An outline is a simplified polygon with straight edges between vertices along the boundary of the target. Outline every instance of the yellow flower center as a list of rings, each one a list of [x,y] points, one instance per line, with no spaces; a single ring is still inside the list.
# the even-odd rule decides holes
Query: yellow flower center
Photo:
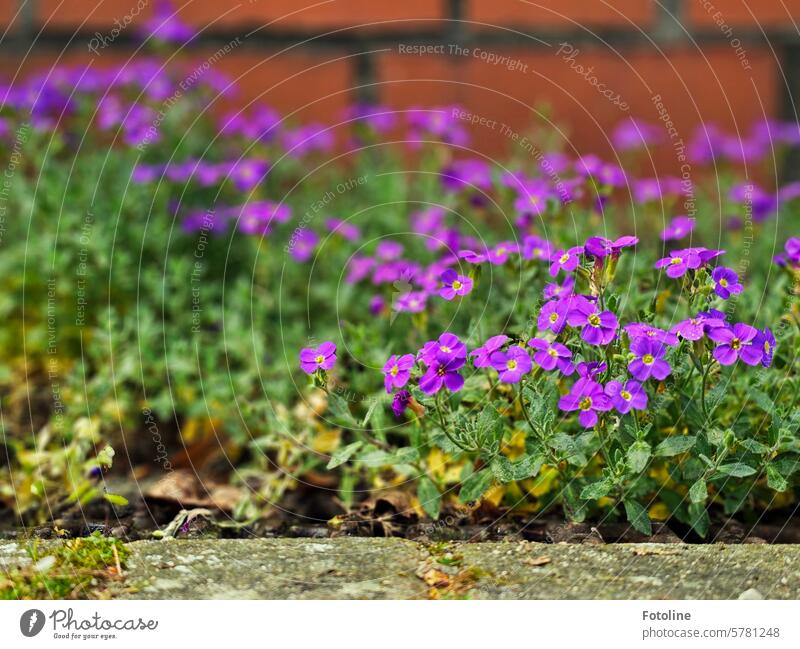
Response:
[[[317,364],[321,364],[324,362],[325,358],[322,354],[316,356],[315,361]]]
[[[444,346],[440,346],[440,350],[444,353],[449,353],[452,351],[450,347],[448,346],[442,345]]]
[[[569,254],[565,253],[559,258],[559,262],[563,264],[564,263],[568,261],[570,257]]]
[[[462,283],[458,280],[454,280],[452,283],[452,287],[454,290],[458,290],[462,288]]]
[[[719,285],[724,288],[725,288],[728,286],[728,282],[726,279],[722,278],[721,280],[720,278]]]
[[[642,358],[643,363],[647,365],[651,365],[654,361],[655,359],[653,355],[649,354],[645,354]]]
[[[598,327],[600,324],[600,319],[598,314],[592,314],[588,317],[588,321],[590,325],[594,327]]]
[[[551,323],[555,323],[558,319],[558,314],[555,312],[554,312],[550,314],[549,319]]]
[[[510,370],[515,370],[517,367],[517,361],[515,360],[511,360],[507,361],[507,369]]]
[[[589,397],[585,397],[580,401],[579,406],[580,409],[585,411],[591,409],[592,403],[592,399]]]
[[[771,349],[771,345],[770,345],[769,341],[765,341],[763,346],[765,354],[769,354]]]
[[[619,393],[622,398],[626,401],[630,401],[632,397],[631,393],[627,391],[624,390]]]
[[[559,355],[558,354],[556,350],[551,348],[552,349],[548,349],[547,352],[551,357],[555,358]]]
[[[498,255],[502,255],[506,254],[507,250],[506,248],[501,246],[496,249],[496,254]]]
[[[397,375],[399,372],[399,367],[396,365],[395,365],[391,368],[390,373],[393,376],[397,376]]]
[[[678,257],[675,257],[671,259],[670,264],[674,265],[678,265],[682,263],[683,262],[682,258]]]
[[[737,338],[734,338],[731,342],[731,348],[735,350],[739,350],[740,349],[742,345],[741,341]]]
[[[534,205],[538,205],[539,201],[539,197],[537,196],[531,196],[530,199],[530,203]]]

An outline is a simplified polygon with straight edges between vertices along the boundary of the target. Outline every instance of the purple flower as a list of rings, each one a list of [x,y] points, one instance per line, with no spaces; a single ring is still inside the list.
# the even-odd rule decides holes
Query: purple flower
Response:
[[[610,381],[605,388],[605,392],[611,399],[613,407],[621,414],[625,414],[632,409],[637,410],[643,410],[647,407],[648,399],[646,392],[640,383],[634,380],[630,380],[623,386],[622,382],[614,381]]]
[[[560,300],[552,300],[546,303],[541,310],[537,320],[537,326],[539,330],[550,330],[557,334],[563,330],[567,323],[567,316],[570,300],[566,299]]]
[[[458,160],[453,162],[441,172],[442,176],[441,181],[444,188],[453,191],[460,191],[468,188],[488,191],[491,187],[491,170],[489,164],[482,160],[474,159]]]
[[[403,254],[403,245],[398,242],[390,240],[383,240],[376,246],[376,257],[385,261],[388,261],[397,259]]]
[[[563,373],[568,375],[572,373],[574,369],[569,359],[572,359],[572,353],[567,347],[560,343],[552,342],[538,338],[533,338],[527,341],[528,346],[534,349],[533,361],[543,369],[547,371],[551,371],[557,367]]]
[[[500,381],[506,383],[517,383],[521,380],[522,376],[530,372],[532,365],[530,357],[525,349],[517,344],[508,348],[506,352],[498,351],[493,353],[490,358],[491,366],[498,371]]]
[[[661,235],[661,239],[665,241],[682,239],[693,231],[696,219],[681,215],[673,218],[665,230],[662,231]]]
[[[631,340],[641,337],[646,337],[663,343],[672,346],[677,345],[679,341],[674,332],[668,332],[652,326],[646,323],[630,323],[623,328]]]
[[[376,263],[373,258],[367,257],[353,256],[349,261],[347,265],[348,272],[345,281],[350,284],[357,283],[369,276],[370,272],[374,269]]]
[[[488,257],[486,253],[477,253],[471,250],[461,250],[457,253],[459,258],[463,259],[467,262],[471,264],[480,264],[486,261]]]
[[[611,137],[615,148],[622,151],[627,151],[645,148],[651,145],[658,144],[664,140],[664,132],[661,127],[635,118],[630,118],[619,123],[612,133]]]
[[[457,372],[465,363],[465,357],[450,357],[448,360],[441,361],[436,358],[431,362],[426,373],[419,379],[419,387],[426,394],[433,394],[439,391],[443,386],[453,393],[460,390],[464,383],[464,378]]]
[[[349,107],[345,112],[346,116],[356,122],[365,125],[377,134],[382,134],[392,129],[396,123],[396,114],[387,107],[360,102]]]
[[[548,199],[551,193],[542,185],[534,185],[530,183],[519,192],[514,204],[514,209],[524,216],[517,223],[527,223],[531,216],[540,216],[546,212],[548,205]]]
[[[723,299],[727,300],[732,294],[738,294],[742,292],[743,288],[738,280],[738,276],[733,270],[722,266],[715,268],[711,275],[715,283],[714,292]]]
[[[410,377],[410,372],[415,362],[415,358],[413,354],[407,354],[402,356],[392,355],[387,361],[383,368],[384,375],[384,383],[386,392],[390,394],[394,388],[401,388],[405,386]]]
[[[591,380],[605,372],[609,368],[605,362],[595,362],[580,362],[575,368],[578,374],[582,379]]]
[[[270,168],[270,164],[263,160],[241,160],[234,164],[229,172],[229,176],[234,187],[240,191],[247,192],[259,185],[263,180]]]
[[[571,276],[567,276],[562,284],[560,285],[554,282],[546,285],[543,292],[543,297],[547,300],[554,298],[566,298],[572,296],[575,283],[575,279]]]
[[[474,358],[473,363],[475,367],[480,368],[490,367],[491,363],[490,359],[491,355],[499,350],[510,338],[502,334],[490,338],[485,342],[483,346],[475,349],[469,355]]]
[[[694,341],[700,340],[705,334],[707,330],[715,327],[724,326],[724,316],[719,318],[702,313],[698,313],[696,317],[679,322],[670,329],[670,332],[679,335],[687,340]]]
[[[290,254],[296,261],[303,262],[308,261],[312,256],[319,241],[319,237],[314,231],[304,228],[295,232],[290,242],[289,249]]]
[[[328,370],[332,368],[336,361],[336,344],[330,341],[322,342],[317,348],[306,348],[302,349],[299,355],[300,361],[300,367],[306,374],[312,374],[319,370]]]
[[[394,415],[398,418],[400,418],[408,406],[411,399],[411,393],[406,390],[401,390],[395,394],[391,405]]]
[[[635,358],[629,363],[628,368],[632,375],[640,381],[644,381],[651,377],[661,381],[671,373],[671,368],[668,362],[663,359],[666,353],[666,346],[661,342],[645,337],[634,339],[629,347]]]
[[[656,262],[655,267],[659,269],[666,267],[666,275],[671,278],[677,278],[682,276],[690,269],[698,269],[702,264],[700,257],[695,253],[691,253],[688,248],[684,250],[678,250],[670,252],[669,257],[663,258]]]
[[[465,360],[467,353],[466,345],[455,335],[446,331],[436,341],[428,341],[419,352],[418,355],[422,362],[429,366],[436,361],[445,362],[455,358]]]
[[[521,254],[524,260],[549,260],[552,254],[552,248],[549,242],[533,235],[529,235],[524,238]]]
[[[755,327],[742,323],[738,323],[730,327],[715,327],[708,332],[708,337],[718,343],[713,352],[714,358],[722,365],[732,365],[739,358],[748,365],[754,366],[762,362],[764,351],[763,345],[753,344],[759,332]]]
[[[151,38],[168,43],[186,43],[194,38],[196,34],[195,30],[181,20],[169,0],[158,0],[152,16],[142,26],[141,34],[145,38]]]
[[[613,241],[603,237],[590,237],[585,244],[585,253],[590,256],[598,258],[602,258],[610,255],[615,257],[619,256],[623,248],[632,246],[638,243],[638,238],[631,236],[625,236]]]
[[[468,277],[460,275],[453,269],[447,269],[441,276],[441,280],[443,285],[438,294],[446,300],[453,300],[456,295],[463,296],[469,294],[473,286],[473,281]]]
[[[611,398],[605,393],[601,385],[589,379],[579,379],[567,395],[562,396],[558,404],[560,409],[566,411],[573,411],[580,410],[579,421],[585,428],[590,428],[596,425],[598,421],[597,412],[602,412],[610,410],[612,406]]]
[[[369,306],[369,312],[373,315],[377,315],[381,314],[385,307],[386,303],[385,298],[381,295],[375,295],[370,299]]]
[[[519,252],[519,246],[512,242],[501,242],[487,252],[487,258],[489,262],[495,265],[502,265],[507,261],[510,255]]]
[[[761,362],[764,367],[771,367],[773,355],[776,344],[776,339],[769,328],[765,328],[764,330],[759,332],[752,344],[757,347],[761,348],[763,352],[763,356]]]
[[[561,249],[552,254],[550,261],[552,262],[549,271],[550,275],[553,277],[557,276],[560,270],[573,271],[577,268],[579,261],[579,257],[584,251],[583,246],[577,246],[567,250]]]
[[[341,236],[348,241],[354,242],[360,238],[361,234],[359,228],[352,224],[337,218],[329,218],[324,222],[330,232]]]
[[[427,301],[427,293],[420,291],[411,291],[398,297],[395,306],[395,310],[399,312],[419,313],[425,310]]]
[[[598,312],[597,305],[585,299],[575,302],[567,317],[568,325],[575,327],[581,327],[581,339],[593,345],[604,345],[610,343],[616,336],[616,332],[619,326],[616,316],[610,311]]]

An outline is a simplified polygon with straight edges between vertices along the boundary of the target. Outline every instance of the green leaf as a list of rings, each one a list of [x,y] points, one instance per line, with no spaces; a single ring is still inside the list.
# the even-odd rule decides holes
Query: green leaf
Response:
[[[106,500],[113,505],[118,506],[124,506],[128,505],[128,500],[124,497],[120,495],[111,493],[105,493],[104,496],[105,500]]]
[[[607,495],[613,487],[613,483],[610,479],[605,478],[585,486],[581,492],[580,497],[585,500],[596,500]]]
[[[326,467],[328,469],[333,469],[348,461],[363,444],[361,441],[357,441],[337,449],[333,452],[329,461]]]
[[[494,476],[499,482],[504,483],[512,482],[514,479],[514,473],[512,465],[508,458],[502,455],[498,455],[491,461],[490,468]]]
[[[625,499],[624,503],[627,519],[635,529],[643,534],[648,535],[652,535],[652,525],[646,510],[641,504],[634,500],[629,500]]]
[[[537,476],[545,462],[545,458],[540,455],[527,455],[511,464],[514,480],[523,480]]]
[[[328,407],[331,413],[338,419],[355,428],[358,424],[350,411],[347,401],[342,397],[334,392],[330,392],[328,395]]]
[[[484,468],[468,477],[462,484],[459,494],[459,499],[464,503],[469,503],[477,501],[489,488],[493,481],[493,475],[490,469]]]
[[[692,503],[688,507],[688,514],[689,522],[694,530],[703,538],[707,535],[710,525],[710,518],[704,505]]]
[[[708,494],[706,481],[702,478],[700,478],[693,484],[689,490],[689,497],[691,502],[697,504],[703,503],[707,500]]]
[[[651,447],[647,442],[641,441],[637,441],[630,446],[627,452],[627,462],[630,469],[633,473],[640,473],[645,469],[651,456]]]
[[[417,493],[418,498],[423,509],[432,519],[437,519],[440,513],[441,505],[441,494],[432,480],[426,476],[421,478],[418,484]]]
[[[782,492],[786,491],[788,487],[788,480],[782,475],[781,475],[775,467],[769,465],[766,470],[767,476],[767,483],[770,488],[776,490],[774,491]]]
[[[767,453],[769,449],[763,444],[755,440],[749,439],[745,439],[741,440],[738,440],[738,444],[748,451],[755,454],[759,455],[763,455]]]
[[[751,398],[760,408],[770,415],[774,415],[776,408],[774,402],[767,394],[756,388],[750,387],[746,395]]]
[[[740,478],[749,476],[756,473],[756,469],[744,463],[736,462],[738,463],[731,463],[719,466],[717,471],[721,474]]]
[[[696,436],[673,436],[665,439],[655,448],[655,455],[659,457],[671,457],[687,451],[695,445],[696,441]]]
[[[382,402],[378,399],[374,399],[370,405],[361,423],[361,428],[366,428],[375,413],[377,408]]]

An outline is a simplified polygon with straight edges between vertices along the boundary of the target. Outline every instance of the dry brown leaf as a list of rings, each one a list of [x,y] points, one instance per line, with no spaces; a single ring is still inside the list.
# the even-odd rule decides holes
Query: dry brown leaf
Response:
[[[446,588],[450,583],[450,579],[448,575],[438,569],[432,568],[423,574],[423,579],[428,586],[440,588]]]
[[[222,484],[211,481],[201,481],[193,472],[178,470],[170,473],[162,478],[144,493],[146,499],[169,501],[174,502],[185,508],[206,507],[228,512],[232,511],[242,497],[242,492],[237,486]]]
[[[551,558],[547,556],[541,556],[534,558],[527,558],[523,560],[524,564],[529,566],[536,567],[545,565],[551,563]]]

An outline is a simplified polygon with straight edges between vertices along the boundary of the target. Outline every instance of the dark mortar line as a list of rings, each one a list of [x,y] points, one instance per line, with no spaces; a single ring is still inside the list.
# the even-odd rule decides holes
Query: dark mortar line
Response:
[[[320,49],[343,49],[356,50],[386,48],[396,49],[397,44],[419,45],[468,44],[506,49],[524,46],[531,49],[547,49],[565,41],[581,46],[611,47],[628,50],[655,45],[668,49],[674,47],[693,47],[689,38],[677,39],[672,36],[664,36],[657,28],[649,32],[636,31],[623,28],[600,28],[596,30],[532,30],[521,27],[497,27],[493,32],[465,29],[470,23],[458,20],[440,21],[445,23],[446,29],[417,29],[413,34],[391,29],[362,34],[349,30],[336,30],[326,33],[297,31],[265,32],[256,26],[246,29],[217,30],[203,34],[182,49],[187,52],[217,49],[239,38],[242,47],[274,49],[293,47],[300,51]],[[38,49],[78,50],[84,49],[89,53],[88,46],[95,33],[106,34],[101,30],[58,30],[45,31],[41,37],[35,40],[32,34],[16,30],[0,43],[0,52],[18,51],[21,45],[34,45]],[[800,44],[800,34],[788,29],[765,32],[746,30],[736,35],[743,45],[788,44]],[[704,45],[729,45],[729,40],[725,35],[714,29],[690,30],[688,36]],[[129,34],[120,34],[106,51],[111,52],[139,47],[140,40]]]

